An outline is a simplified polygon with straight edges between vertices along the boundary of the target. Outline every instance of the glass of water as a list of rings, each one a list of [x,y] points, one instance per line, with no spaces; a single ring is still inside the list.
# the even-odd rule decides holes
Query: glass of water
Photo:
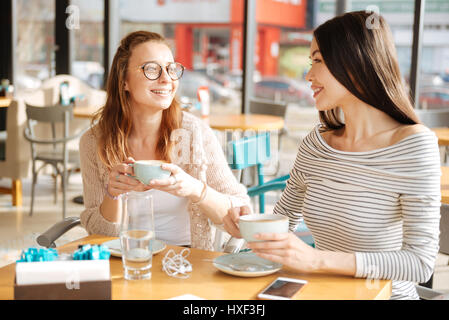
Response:
[[[122,197],[122,215],[120,236],[120,240],[122,252],[122,258],[124,270],[124,277],[128,280],[134,280],[147,279],[151,278],[152,256],[152,248],[155,237],[153,210],[153,197],[147,192],[130,192]]]

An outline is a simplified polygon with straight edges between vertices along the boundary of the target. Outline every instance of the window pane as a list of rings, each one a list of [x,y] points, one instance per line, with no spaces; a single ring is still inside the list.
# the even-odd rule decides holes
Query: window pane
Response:
[[[420,67],[419,90],[419,108],[426,109],[444,109],[449,108],[449,11],[449,1],[428,0],[425,4],[424,27],[422,42],[421,63]]]
[[[193,106],[197,105],[197,91],[200,86],[208,86],[211,97],[210,113],[241,113],[241,100],[242,70],[241,65],[243,44],[242,46],[243,7],[235,7],[234,3],[239,1],[220,0],[208,1],[197,0],[185,1],[166,1],[120,0],[119,6],[120,22],[120,37],[122,38],[132,31],[142,30],[156,32],[162,35],[166,38],[172,49],[175,59],[186,67],[184,74],[180,81],[178,95],[182,101]]]
[[[318,113],[314,105],[313,93],[304,77],[309,68],[309,51],[312,38],[313,20],[317,20],[320,16],[320,5],[329,11],[329,18],[333,17],[335,9],[332,2],[327,1],[323,5],[318,2],[293,0],[289,1],[263,0],[257,0],[256,5],[254,47],[254,65],[252,77],[253,81],[250,99],[249,112],[262,114],[284,115],[284,125],[286,129],[278,132],[273,132],[271,141],[273,156],[268,167],[263,168],[266,174],[278,175],[288,173],[296,156],[298,142],[319,123]],[[261,104],[254,100],[264,100]],[[265,106],[269,105],[273,102],[272,108]]]
[[[392,32],[398,57],[399,67],[404,80],[408,85],[410,77],[411,59],[413,36],[414,12],[414,0],[380,0],[374,1],[370,0],[356,1],[350,1],[351,5],[350,6],[351,11],[361,10],[365,10],[369,9],[374,10],[384,17],[388,24]]]
[[[285,154],[282,157],[294,159],[298,140],[312,130],[315,125],[319,123],[318,113],[314,106],[313,93],[304,77],[309,69],[309,51],[312,38],[313,28],[318,25],[318,21],[324,21],[335,16],[335,1],[318,1],[308,4],[309,1],[288,1],[258,0],[256,10],[256,36],[254,48],[254,67],[252,95],[251,100],[258,99],[286,103],[285,124],[290,137],[285,137],[281,143],[285,152],[292,149],[290,156]],[[257,113],[256,109],[250,105],[252,112]],[[315,24],[310,23],[315,20]]]
[[[41,85],[41,81],[55,75],[55,57],[54,53],[55,45],[54,32],[55,10],[55,0],[17,0],[17,27],[18,39],[16,52],[17,54],[17,80],[15,84],[17,90],[29,89],[33,89],[37,88]]]
[[[75,10],[80,10],[73,15],[79,14],[79,24],[73,28],[74,34],[73,38],[74,56],[72,68],[72,74],[81,79],[93,87],[98,88],[103,88],[104,70],[103,64],[104,56],[104,0],[72,0],[71,5],[75,6]]]

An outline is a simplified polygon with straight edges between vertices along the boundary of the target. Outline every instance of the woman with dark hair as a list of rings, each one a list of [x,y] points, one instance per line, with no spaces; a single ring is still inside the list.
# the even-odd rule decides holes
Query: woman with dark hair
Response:
[[[185,67],[175,61],[168,45],[160,34],[137,30],[123,39],[114,57],[107,84],[107,102],[94,119],[94,126],[80,139],[81,170],[83,179],[85,209],[81,214],[81,223],[89,233],[117,236],[120,228],[120,195],[130,191],[147,191],[153,195],[156,238],[168,243],[188,246],[209,250],[213,250],[214,225],[222,224],[222,220],[232,206],[248,204],[249,200],[245,187],[237,182],[228,165],[218,141],[211,129],[195,116],[182,111],[174,96]],[[171,172],[171,176],[166,179],[152,180],[148,186],[131,177],[133,170],[130,164],[137,160],[163,160],[162,168]]]
[[[261,257],[280,263],[299,272],[325,272],[370,279],[392,279],[392,299],[418,299],[414,283],[427,281],[432,275],[439,244],[440,192],[440,160],[437,140],[434,134],[419,122],[402,83],[393,42],[388,26],[381,16],[360,12],[351,12],[332,19],[317,28],[310,48],[311,68],[306,77],[311,84],[321,122],[302,142],[285,190],[274,208],[274,213],[289,216],[291,232],[286,234],[260,234],[259,239],[265,241],[249,243],[249,247]],[[233,208],[224,219],[225,227],[232,235],[239,237],[238,217],[248,212],[247,208]],[[303,219],[315,239],[315,248],[305,244],[293,232]],[[378,21],[372,29],[367,21],[374,17]]]

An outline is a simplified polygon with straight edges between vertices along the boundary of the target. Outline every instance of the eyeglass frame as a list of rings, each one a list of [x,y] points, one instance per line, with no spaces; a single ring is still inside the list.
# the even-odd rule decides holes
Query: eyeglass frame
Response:
[[[140,67],[140,68],[147,79],[152,81],[156,80],[160,78],[162,74],[162,69],[163,71],[164,67],[162,66],[158,63],[154,61],[149,61],[145,63]],[[165,70],[166,70],[167,74],[170,78],[172,81],[176,81],[182,78],[185,68],[181,63],[177,62],[171,62],[165,66]],[[160,67],[160,71],[158,76],[154,79],[150,79],[146,74],[144,67],[149,64],[152,63],[157,65]],[[180,77],[176,79],[173,79],[169,72],[168,67],[173,64],[177,64],[181,66],[182,67],[182,71]]]

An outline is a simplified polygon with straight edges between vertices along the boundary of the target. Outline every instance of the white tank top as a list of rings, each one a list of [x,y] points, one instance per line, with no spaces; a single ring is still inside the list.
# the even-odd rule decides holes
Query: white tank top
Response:
[[[156,239],[160,240],[168,244],[177,245],[191,245],[190,220],[188,209],[188,201],[186,198],[174,196],[169,193],[154,189],[147,192],[153,196],[153,205]]]

